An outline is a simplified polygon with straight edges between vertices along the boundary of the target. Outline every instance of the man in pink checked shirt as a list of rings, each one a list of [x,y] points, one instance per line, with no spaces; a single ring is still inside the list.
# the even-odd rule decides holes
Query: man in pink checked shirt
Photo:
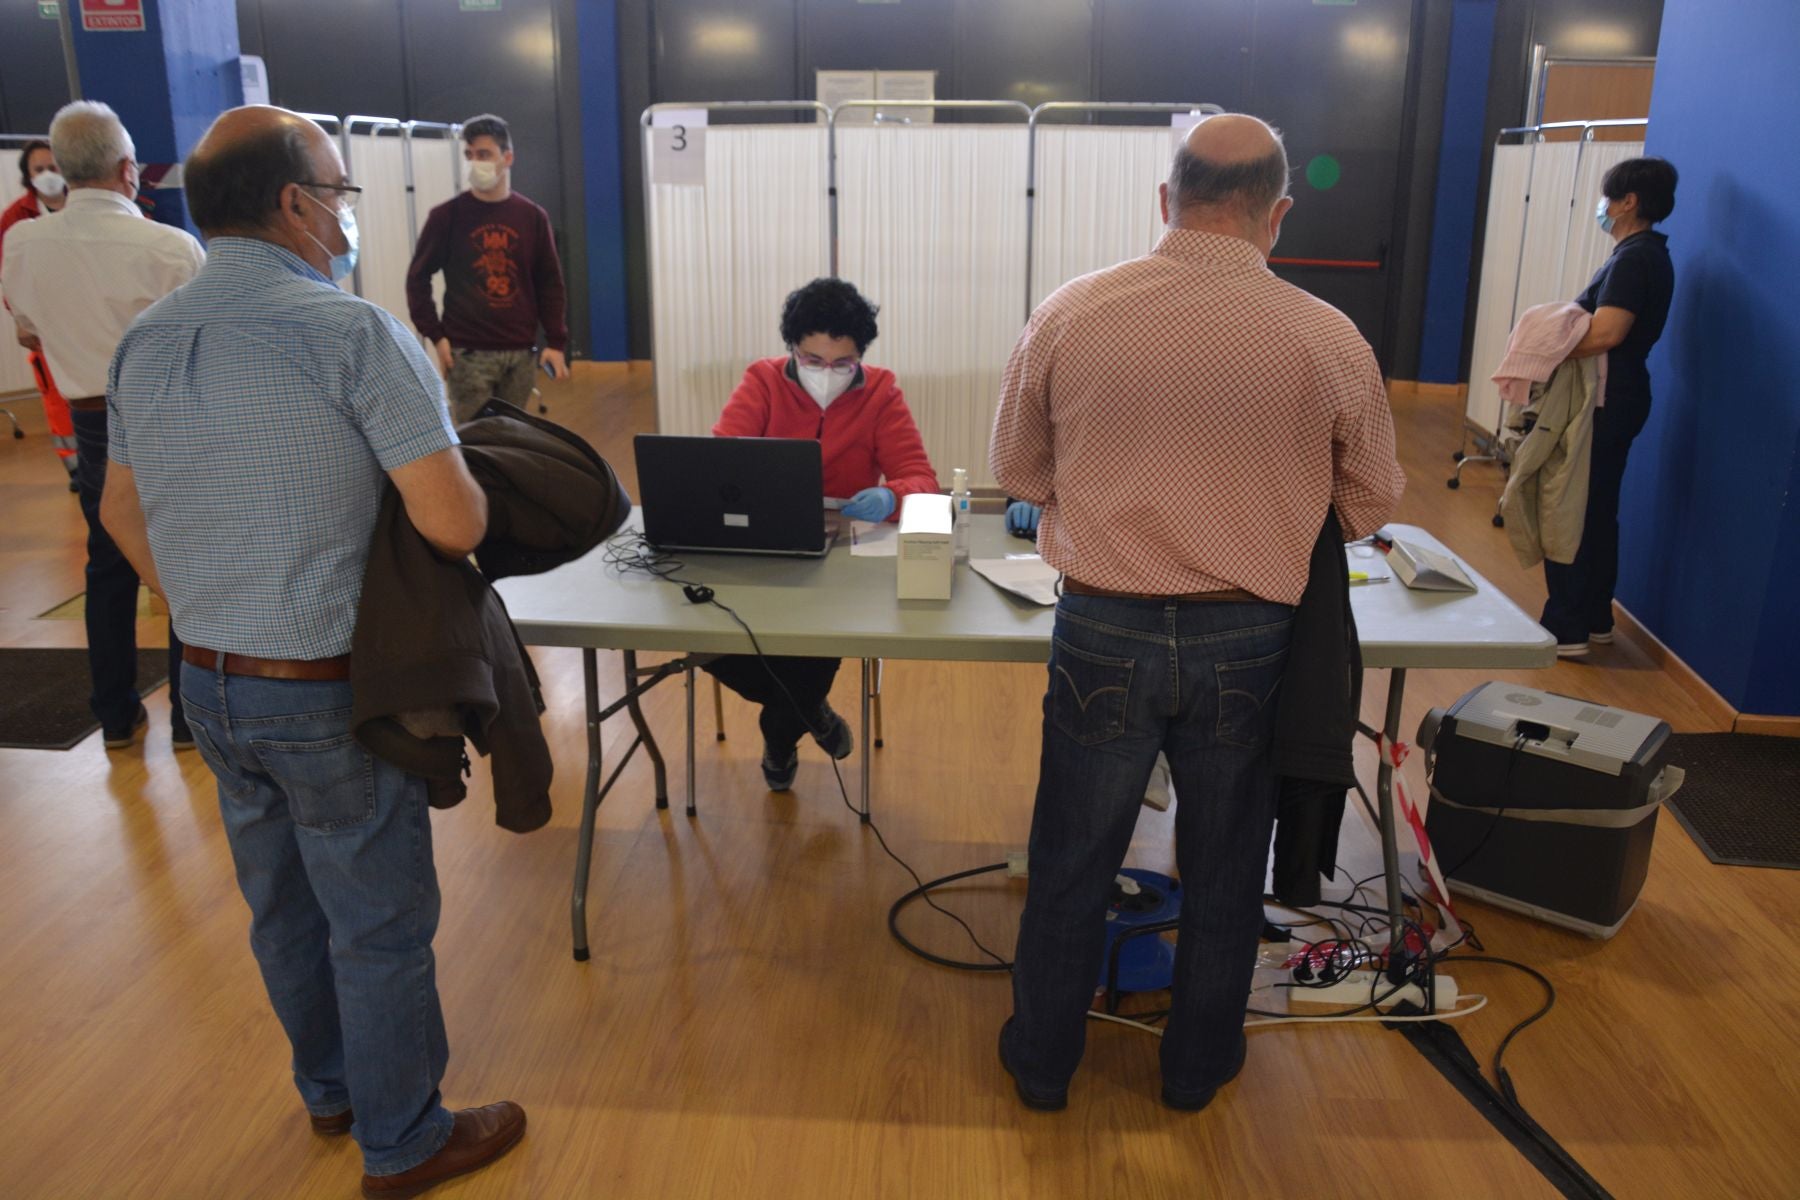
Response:
[[[1085,1018],[1102,965],[1106,911],[1157,753],[1167,753],[1176,791],[1177,866],[1184,888],[1171,1014],[1161,1050],[1163,1102],[1179,1110],[1202,1109],[1245,1062],[1242,1026],[1262,921],[1261,898],[1278,791],[1270,744],[1293,618],[1328,509],[1335,508],[1346,538],[1363,537],[1389,518],[1404,486],[1384,383],[1369,347],[1343,313],[1273,276],[1266,264],[1289,208],[1287,156],[1277,133],[1255,117],[1222,114],[1199,123],[1180,146],[1160,196],[1168,229],[1151,255],[1071,281],[1034,312],[1007,365],[990,462],[1006,493],[1042,509],[1037,541],[1044,560],[1064,573],[1045,699],[1041,767],[1029,848],[1029,888],[1015,955],[1014,1014],[1001,1031],[1000,1057],[1028,1107],[1059,1110],[1084,1049]]]

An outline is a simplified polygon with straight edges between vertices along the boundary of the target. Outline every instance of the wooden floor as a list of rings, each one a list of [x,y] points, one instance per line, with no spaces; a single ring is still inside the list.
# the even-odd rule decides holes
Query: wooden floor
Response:
[[[435,1192],[448,1200],[533,1197],[1552,1197],[1556,1192],[1399,1037],[1371,1024],[1257,1030],[1245,1074],[1200,1116],[1174,1115],[1156,1103],[1156,1039],[1133,1030],[1095,1025],[1067,1113],[1045,1116],[1020,1108],[994,1058],[995,1031],[1010,1007],[1003,978],[938,970],[901,952],[883,928],[887,905],[910,884],[844,808],[826,764],[810,747],[791,795],[762,791],[752,713],[730,702],[727,743],[701,742],[699,819],[652,809],[647,765],[635,762],[601,815],[593,894],[594,961],[570,961],[566,911],[583,752],[578,655],[537,651],[551,705],[545,724],[559,767],[551,827],[522,838],[496,829],[481,768],[469,802],[435,818],[444,917],[436,948],[452,1048],[445,1098],[453,1105],[517,1098],[531,1114],[529,1137],[503,1164]],[[155,693],[148,746],[108,755],[95,737],[67,753],[0,750],[0,1196],[19,1198],[349,1197],[360,1172],[355,1146],[310,1135],[253,962],[207,770],[195,755],[171,755],[163,691]],[[1711,866],[1673,821],[1662,821],[1643,902],[1617,938],[1605,944],[1469,905],[1490,952],[1535,964],[1558,986],[1556,1011],[1518,1038],[1507,1060],[1523,1101],[1568,1150],[1620,1198],[1800,1195],[1800,874]],[[886,748],[875,753],[876,816],[890,843],[929,877],[999,859],[1027,835],[1042,668],[894,663],[886,676]],[[0,646],[81,645],[81,624],[34,618],[81,590],[82,528],[31,403],[21,405],[30,439],[0,442]],[[1400,518],[1428,526],[1532,610],[1543,594],[1489,525],[1496,478],[1477,467],[1460,493],[1444,489],[1460,406],[1403,395],[1395,403],[1411,486]],[[1516,678],[1667,718],[1679,730],[1709,729],[1707,711],[1629,640],[1589,660]],[[649,368],[586,366],[551,394],[552,411],[629,471],[629,433],[652,425]],[[1461,984],[1493,998],[1461,1031],[1484,1063],[1502,1033],[1539,1003],[1535,984],[1511,971],[1465,964]],[[1023,885],[998,883],[950,893],[985,941],[1009,950]],[[1424,671],[1412,677],[1407,725],[1490,675]],[[1146,813],[1132,862],[1170,866],[1169,818]],[[956,929],[928,912],[907,919],[917,938],[948,954],[967,952]],[[647,707],[670,746],[679,740],[681,692],[669,685]],[[1379,862],[1365,827],[1347,821],[1346,867]],[[617,693],[617,660],[604,661],[603,687]]]

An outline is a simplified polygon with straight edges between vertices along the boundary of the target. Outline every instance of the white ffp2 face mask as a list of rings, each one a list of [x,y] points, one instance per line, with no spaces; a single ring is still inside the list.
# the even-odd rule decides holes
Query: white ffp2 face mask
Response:
[[[467,167],[468,180],[475,191],[491,191],[499,184],[502,169],[499,164],[486,161],[470,161]]]
[[[65,193],[67,189],[66,180],[61,174],[53,170],[39,172],[32,179],[32,186],[39,195],[48,198],[54,198]]]
[[[797,376],[802,386],[823,410],[846,391],[854,380],[856,372],[839,373],[827,368],[815,368],[796,363]]]

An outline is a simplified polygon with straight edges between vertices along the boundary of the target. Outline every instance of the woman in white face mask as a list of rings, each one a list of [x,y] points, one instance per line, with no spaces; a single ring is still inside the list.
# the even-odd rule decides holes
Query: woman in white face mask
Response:
[[[906,494],[940,491],[938,478],[892,371],[862,361],[877,336],[876,308],[848,282],[821,277],[790,293],[783,307],[779,331],[789,353],[751,363],[713,429],[714,435],[813,439],[821,443],[825,500],[839,501],[844,518],[876,522],[892,519]],[[745,698],[762,705],[763,773],[771,791],[788,791],[797,773],[797,745],[807,733],[834,758],[845,758],[853,748],[850,728],[826,701],[839,665],[837,659],[773,658],[767,660],[786,688],[782,690],[755,656],[727,656],[704,668]]]
[[[50,144],[42,139],[29,141],[20,152],[19,167],[24,193],[0,214],[0,260],[3,260],[5,234],[15,224],[61,210],[67,202],[67,184],[57,168]],[[67,401],[58,390],[35,336],[22,341],[28,356],[28,361],[43,402],[54,449],[69,475],[69,490],[75,493],[75,435]]]

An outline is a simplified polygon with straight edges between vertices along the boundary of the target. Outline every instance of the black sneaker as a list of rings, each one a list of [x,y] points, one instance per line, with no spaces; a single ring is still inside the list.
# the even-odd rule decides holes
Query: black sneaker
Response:
[[[178,712],[171,722],[171,745],[176,752],[188,751],[195,748],[195,741],[189,725]]]
[[[818,727],[821,731],[813,735],[816,744],[834,760],[843,760],[851,754],[854,746],[853,733],[847,722],[827,705],[822,708],[822,715]]]
[[[765,750],[761,762],[761,767],[768,789],[773,792],[785,792],[790,790],[796,778],[798,766],[798,755],[797,748],[789,750],[784,758],[776,756],[765,742]]]
[[[1240,1051],[1236,1064],[1227,1076],[1215,1086],[1200,1093],[1190,1094],[1176,1092],[1165,1084],[1162,1089],[1162,1101],[1168,1108],[1185,1112],[1198,1112],[1207,1107],[1221,1088],[1236,1078],[1244,1066],[1247,1053],[1247,1039],[1240,1034]]]
[[[114,725],[103,723],[103,742],[106,749],[124,749],[133,745],[138,731],[147,724],[148,714],[144,706],[140,703],[131,719],[127,722]]]
[[[1026,1107],[1035,1111],[1054,1112],[1064,1110],[1067,1105],[1067,1089],[1059,1092],[1041,1092],[1029,1089],[1018,1078],[1007,1058],[1005,1047],[1005,1035],[1012,1022],[1010,1017],[1004,1022],[1000,1033],[998,1047],[1002,1067],[1013,1080],[1017,1094]]]

